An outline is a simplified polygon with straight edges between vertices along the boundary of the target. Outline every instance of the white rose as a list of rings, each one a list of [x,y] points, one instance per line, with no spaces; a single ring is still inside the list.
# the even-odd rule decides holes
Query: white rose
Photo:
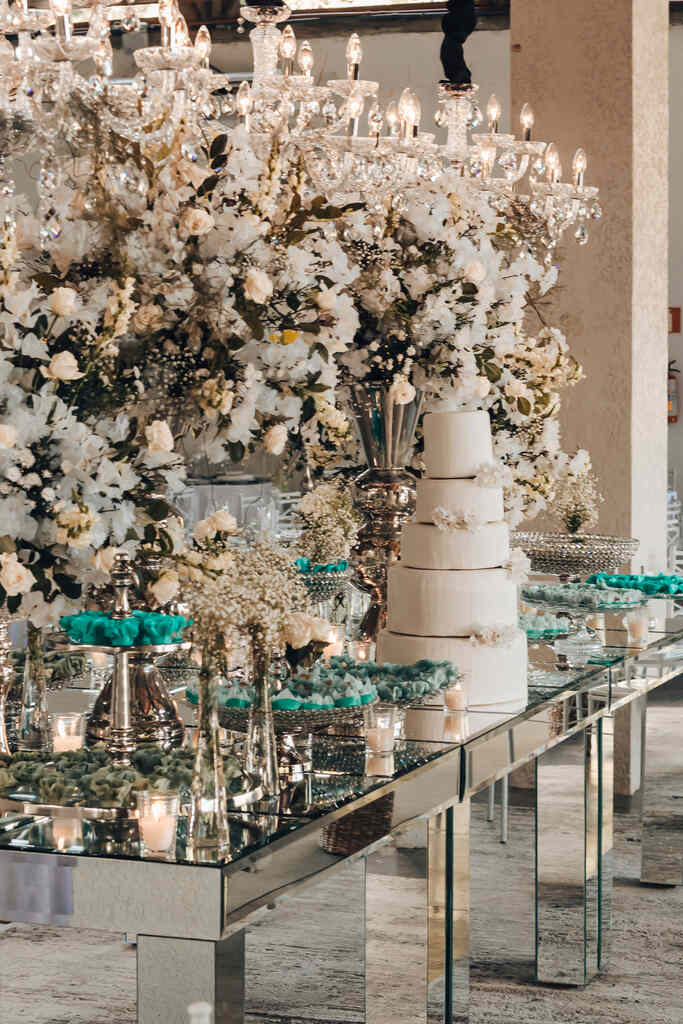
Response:
[[[331,625],[329,622],[322,618],[313,616],[311,619],[311,626],[312,640],[317,642],[330,643]]]
[[[166,421],[155,420],[145,428],[145,435],[148,447],[151,452],[171,452],[174,447],[174,441],[172,433]]]
[[[481,284],[486,278],[487,274],[484,265],[478,261],[473,261],[465,265],[463,273],[466,280],[476,285]]]
[[[15,427],[10,424],[0,424],[0,447],[5,448],[13,448],[17,439],[17,432]]]
[[[517,398],[525,396],[527,392],[527,388],[523,381],[513,378],[505,387],[505,393],[511,398]]]
[[[101,548],[93,555],[92,561],[95,568],[106,573],[110,573],[113,567],[116,556],[119,552],[118,547],[109,546],[111,547]]]
[[[78,298],[78,294],[74,289],[67,287],[59,287],[52,292],[49,298],[49,307],[52,313],[60,317],[67,317],[73,314],[77,306]]]
[[[416,393],[414,386],[404,377],[397,377],[394,381],[390,388],[389,395],[394,404],[401,405],[408,404],[414,400]]]
[[[320,291],[315,297],[316,304],[320,310],[328,312],[333,312],[336,310],[338,303],[338,296],[334,289],[331,288]]]
[[[216,572],[225,572],[230,568],[233,562],[233,555],[229,552],[223,552],[222,554],[209,557],[204,564],[208,570]]]
[[[197,522],[194,527],[194,537],[201,542],[212,539],[216,533],[216,528],[211,517]]]
[[[149,589],[152,595],[158,604],[162,606],[167,604],[175,598],[179,590],[179,576],[177,572],[173,570],[165,571],[154,583],[149,585]]]
[[[264,304],[269,300],[273,292],[273,285],[271,280],[265,272],[257,268],[250,268],[246,276],[244,286],[244,293],[247,299],[255,303]]]
[[[28,592],[36,581],[32,573],[20,563],[15,552],[0,555],[0,584],[4,589],[8,597],[17,596]]]
[[[215,525],[217,531],[232,534],[237,530],[237,520],[230,512],[228,508],[221,508],[213,513],[211,517]]]
[[[164,313],[162,309],[154,303],[142,305],[137,309],[133,319],[133,325],[136,333],[142,335],[154,333],[162,326]]]
[[[283,453],[287,441],[288,433],[285,424],[277,424],[272,426],[266,431],[263,441],[266,451],[271,454],[277,456]]]
[[[191,236],[201,236],[206,234],[211,231],[214,226],[214,219],[209,213],[202,209],[194,207],[188,207],[182,213],[179,224],[179,233],[180,237],[187,238]]]
[[[294,649],[300,649],[307,646],[311,641],[313,637],[313,620],[311,616],[302,612],[295,612],[290,614],[287,623],[285,631],[285,638],[288,645]]]
[[[491,387],[490,381],[485,377],[481,377],[476,378],[475,395],[480,398],[484,398],[490,393]]]
[[[71,352],[63,351],[53,356],[47,368],[41,368],[44,375],[52,379],[56,379],[64,381],[70,381],[82,378],[85,375],[79,371],[77,360]]]

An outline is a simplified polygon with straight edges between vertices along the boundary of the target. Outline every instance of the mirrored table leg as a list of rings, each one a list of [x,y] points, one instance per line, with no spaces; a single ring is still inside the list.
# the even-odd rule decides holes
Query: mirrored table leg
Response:
[[[393,900],[389,881],[373,873],[373,858],[368,864],[366,915],[366,1024],[447,1024],[466,1024],[469,1020],[469,834],[470,808],[468,800],[435,815],[413,831],[413,847],[404,842],[397,851],[403,883]],[[392,913],[392,905],[395,909],[396,927],[390,926],[386,915]],[[382,941],[375,941],[381,927]]]
[[[538,982],[569,985],[585,985],[606,963],[608,934],[610,925],[613,787],[613,722],[602,719],[537,759],[536,816],[536,971]]]
[[[681,682],[678,677],[648,696],[648,716],[644,742],[642,796],[642,846],[641,879],[643,883],[677,886],[683,884],[683,754],[681,744],[683,733],[683,699]],[[669,753],[673,750],[678,751],[678,764],[658,763],[663,751]],[[663,730],[672,737],[668,743],[663,741]]]
[[[187,1024],[187,1007],[194,1002],[205,1002],[214,1007],[214,1024],[244,1024],[245,964],[245,950],[244,931],[229,938],[218,942],[139,935],[137,947],[137,973],[138,1024]]]

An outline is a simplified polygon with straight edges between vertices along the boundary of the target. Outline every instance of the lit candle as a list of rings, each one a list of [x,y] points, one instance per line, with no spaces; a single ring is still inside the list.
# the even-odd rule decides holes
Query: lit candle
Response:
[[[103,652],[97,651],[93,651],[91,655],[92,663],[95,668],[102,668],[106,667],[107,663],[107,655]]]
[[[578,148],[573,159],[573,172],[574,184],[576,188],[583,188],[584,182],[585,172],[587,168],[587,157],[583,148]]]
[[[173,853],[175,848],[179,800],[178,794],[164,793],[154,793],[149,791],[137,793],[140,838],[147,852],[161,854]]]
[[[332,656],[341,656],[343,653],[345,637],[345,627],[338,625],[336,626],[331,626],[327,640],[327,644],[323,650],[323,657],[325,661],[329,661]]]
[[[399,132],[400,118],[396,101],[391,101],[387,107],[385,117],[392,137],[397,137]]]
[[[501,115],[501,106],[495,94],[492,94],[489,99],[487,107],[487,119],[490,133],[497,134],[499,130],[499,123]]]
[[[82,724],[84,717],[80,714],[66,714],[53,716],[51,720],[53,749],[56,754],[79,749],[83,746]]]
[[[561,165],[558,150],[554,143],[549,143],[546,148],[544,160],[545,164],[548,183],[553,184],[557,183],[560,179],[561,175]]]
[[[369,776],[384,777],[392,777],[395,769],[394,753],[388,753],[379,755],[375,754],[367,753],[365,764],[365,774]]]
[[[52,824],[52,834],[55,847],[59,850],[67,850],[81,841],[81,835],[80,820],[73,817],[58,817],[53,819]]]
[[[71,19],[72,5],[71,0],[50,0],[50,5],[55,18],[55,28],[56,38],[62,42],[66,42],[70,41],[72,36],[71,25]]]
[[[393,750],[394,740],[394,731],[393,726],[370,726],[365,729],[367,747],[369,751],[379,754]]]
[[[446,707],[453,711],[461,711],[466,709],[467,705],[467,700],[466,695],[460,682],[446,689],[444,695]]]
[[[354,661],[361,662],[371,661],[374,657],[375,649],[375,645],[373,641],[351,641],[348,646],[348,651],[349,655]]]
[[[295,33],[289,24],[283,30],[280,45],[280,53],[283,63],[283,74],[286,78],[292,74],[297,45]]]
[[[359,67],[362,56],[362,48],[360,43],[360,39],[357,33],[353,33],[350,37],[346,49],[347,71],[347,77],[352,80],[357,81],[359,78]]]
[[[524,141],[531,141],[532,137],[532,131],[535,121],[535,116],[533,110],[529,104],[525,103],[522,108],[520,116],[520,121],[522,128]]]
[[[298,58],[298,63],[306,78],[311,78],[311,74],[314,61],[313,52],[310,43],[306,40],[304,40],[299,47]]]

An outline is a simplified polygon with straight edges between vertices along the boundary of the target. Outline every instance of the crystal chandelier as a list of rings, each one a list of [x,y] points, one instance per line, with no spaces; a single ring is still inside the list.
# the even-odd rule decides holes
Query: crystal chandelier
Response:
[[[225,118],[233,114],[247,130],[254,150],[264,158],[275,150],[304,167],[310,186],[333,202],[363,199],[381,218],[401,205],[404,190],[454,172],[463,188],[479,191],[502,213],[513,203],[537,219],[544,227],[543,245],[549,255],[567,228],[575,225],[578,243],[587,242],[587,220],[600,217],[596,188],[585,185],[586,153],[580,148],[574,155],[571,180],[564,183],[558,148],[533,139],[534,115],[527,103],[521,111],[522,139],[500,132],[501,107],[493,95],[486,109],[487,131],[477,131],[483,120],[461,45],[474,27],[473,0],[450,0],[444,22],[442,57],[446,79],[440,83],[437,122],[445,131],[445,141],[420,130],[421,104],[409,88],[382,110],[378,103],[379,82],[361,78],[362,47],[358,34],[351,35],[346,50],[347,77],[319,84],[313,75],[314,55],[309,41],[298,43],[287,21],[291,12],[281,0],[253,0],[241,8],[241,21],[252,23],[253,75],[231,97],[229,77],[210,69],[211,37],[206,27],[200,27],[193,42],[176,0],[130,8],[112,7],[112,0],[50,0],[49,10],[28,7],[28,1],[0,2],[0,94],[0,195],[11,196],[14,190],[6,159],[32,150],[40,153],[39,216],[44,239],[57,238],[61,229],[57,195],[61,179],[70,173],[74,155],[95,154],[106,161],[119,189],[145,188],[129,156],[136,145],[144,156],[181,147],[190,160],[196,160],[199,140],[225,131]],[[126,30],[138,29],[140,16],[160,22],[160,45],[134,51],[137,73],[132,81],[117,81],[112,75],[111,25],[115,20]],[[96,73],[86,80],[77,69],[86,59],[94,62]],[[87,34],[76,34],[73,27],[87,22]]]

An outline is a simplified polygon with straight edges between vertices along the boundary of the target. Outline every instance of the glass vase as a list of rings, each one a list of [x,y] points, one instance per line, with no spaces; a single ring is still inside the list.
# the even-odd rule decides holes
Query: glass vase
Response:
[[[270,682],[270,654],[260,629],[250,631],[252,655],[253,684],[256,691],[255,700],[250,710],[246,748],[246,771],[256,779],[263,790],[263,797],[256,806],[257,810],[277,812],[280,791],[279,778],[279,764],[271,701]]]
[[[350,407],[368,466],[353,482],[352,496],[355,505],[365,520],[354,550],[356,566],[355,584],[371,597],[371,604],[361,623],[358,638],[362,640],[375,640],[386,623],[387,566],[399,559],[401,530],[414,513],[416,501],[416,478],[406,467],[412,456],[416,430],[423,404],[424,393],[418,390],[410,403],[400,404],[396,402],[389,388],[359,384],[350,386]]]
[[[188,830],[188,843],[193,857],[204,848],[214,850],[220,855],[227,853],[229,846],[229,823],[223,771],[223,763],[220,749],[217,696],[218,690],[215,658],[204,651],[199,679],[197,744],[191,791],[191,809]]]
[[[47,703],[47,677],[44,656],[42,630],[29,623],[22,695],[22,703],[18,745],[20,750],[47,752],[52,751],[52,742]]]
[[[8,621],[0,612],[0,754],[8,755],[12,753],[8,736],[6,723],[8,698],[14,682],[14,670],[10,654],[11,648]]]

